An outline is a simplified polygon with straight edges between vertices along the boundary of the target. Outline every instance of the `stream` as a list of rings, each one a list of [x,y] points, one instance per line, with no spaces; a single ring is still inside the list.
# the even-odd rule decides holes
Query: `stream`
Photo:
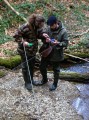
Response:
[[[83,63],[81,63],[75,64],[64,69],[66,71],[72,72],[83,73],[88,73],[89,71],[89,63],[87,62]]]
[[[80,96],[77,98],[73,100],[72,104],[73,106],[76,110],[78,114],[82,116],[84,120],[89,120],[89,84],[76,84],[77,89],[79,90]],[[76,64],[76,65],[65,68],[65,70],[70,72],[71,71],[79,73],[89,73],[89,64],[87,61],[86,63],[78,64]]]

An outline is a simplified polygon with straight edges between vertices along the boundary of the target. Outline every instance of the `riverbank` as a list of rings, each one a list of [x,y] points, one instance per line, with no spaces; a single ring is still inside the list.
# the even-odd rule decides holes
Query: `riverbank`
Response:
[[[8,71],[8,74],[5,76],[1,78],[0,83],[0,120],[4,120],[2,119],[9,120],[31,120],[36,120],[37,118],[40,120],[76,120],[82,120],[82,117],[77,114],[75,110],[72,106],[72,100],[79,96],[79,92],[74,84],[70,82],[66,81],[59,80],[58,87],[56,91],[52,92],[49,91],[49,87],[52,83],[52,75],[48,74],[49,82],[45,85],[41,87],[33,87],[34,89],[35,99],[34,101],[33,94],[34,93],[27,91],[24,87],[24,83],[22,75],[21,70],[17,70],[19,71]],[[41,77],[38,70],[38,72],[35,73],[35,75],[34,79],[41,79]]]

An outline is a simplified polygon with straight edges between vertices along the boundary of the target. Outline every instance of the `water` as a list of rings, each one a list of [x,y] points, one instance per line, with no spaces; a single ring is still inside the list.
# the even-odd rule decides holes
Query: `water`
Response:
[[[71,72],[84,73],[88,73],[89,71],[89,63],[87,61],[86,63],[78,64],[76,64],[76,65],[65,68],[65,70],[70,72],[71,70]]]
[[[89,120],[89,84],[77,84],[76,86],[80,93],[80,96],[77,98],[73,100],[73,104],[72,104],[74,108],[75,108],[78,114],[82,116],[84,120]],[[86,63],[76,64],[76,65],[65,68],[65,70],[70,72],[71,70],[71,72],[84,73],[89,73],[89,64],[87,61]]]
[[[80,92],[80,96],[73,101],[73,106],[76,110],[78,114],[83,116],[84,120],[89,120],[89,84],[85,85],[87,84],[83,85],[85,84],[82,85],[80,84],[76,86]]]

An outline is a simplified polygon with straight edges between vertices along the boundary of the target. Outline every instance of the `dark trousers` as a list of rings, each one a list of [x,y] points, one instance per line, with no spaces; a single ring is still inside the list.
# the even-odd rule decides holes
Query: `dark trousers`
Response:
[[[54,76],[54,83],[53,84],[57,85],[59,77],[60,69],[60,65],[59,67],[60,63],[61,62],[50,62],[49,59],[43,58],[41,60],[40,67],[40,71],[42,75],[44,81],[47,80],[47,68],[49,64],[51,65],[53,70]]]
[[[33,56],[27,56],[28,63],[28,67],[27,64],[25,56],[21,56],[22,62],[22,72],[25,83],[31,83],[31,80],[33,80],[34,67],[35,63],[35,57]],[[29,70],[28,68],[29,66]]]

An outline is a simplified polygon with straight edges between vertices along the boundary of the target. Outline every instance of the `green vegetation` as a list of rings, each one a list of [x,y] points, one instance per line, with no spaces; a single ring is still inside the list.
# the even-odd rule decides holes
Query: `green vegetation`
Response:
[[[78,73],[74,72],[61,72],[60,75],[60,79],[67,80],[75,82],[77,81],[78,82],[89,83],[89,73],[83,74]]]
[[[83,3],[82,4],[80,0],[78,5],[74,3],[71,5],[70,6],[69,2],[67,6],[65,2],[63,2],[59,1],[58,3],[54,0],[41,0],[43,1],[38,0],[35,2],[33,1],[32,3],[24,0],[22,3],[11,2],[10,4],[15,8],[15,10],[19,12],[21,16],[25,17],[26,19],[30,14],[34,13],[38,10],[40,11],[37,13],[40,13],[44,15],[47,21],[48,16],[54,14],[52,15],[56,15],[59,19],[63,21],[64,24],[71,33],[75,33],[79,30],[80,32],[81,28],[83,31],[83,27],[87,29],[89,25],[89,15],[88,17],[85,13],[89,12],[89,6],[87,4]],[[9,34],[6,32],[11,28],[15,28],[19,26],[19,24],[25,23],[24,22],[21,17],[20,17],[13,12],[2,0],[0,0],[0,44],[4,43],[8,41],[13,40],[13,37]],[[79,38],[80,40],[78,44],[70,45],[68,48],[69,51],[77,51],[79,56],[81,56],[81,51],[82,49],[86,49],[86,45],[89,44],[89,37],[88,32],[81,37],[81,35]],[[9,58],[9,60],[5,59],[0,59],[0,65],[3,65],[7,67],[12,68],[20,63],[20,59],[18,56],[14,58]],[[14,53],[9,50],[4,50],[4,53],[7,55],[14,56]],[[68,38],[72,41],[77,38]],[[88,54],[86,51],[86,55],[84,52],[83,55],[88,56]],[[73,21],[72,23],[69,21]],[[53,4],[50,3],[52,2]],[[51,8],[50,6],[51,4]],[[15,61],[17,62],[14,62]]]
[[[3,49],[3,54],[4,52],[5,56],[13,56],[17,55],[17,51],[15,51],[8,49]],[[1,50],[0,49],[0,51],[1,51]]]
[[[21,59],[19,55],[14,56],[9,58],[4,59],[0,58],[0,66],[4,66],[11,69],[15,67],[21,63]]]
[[[23,22],[24,22],[21,18],[14,13],[10,8],[7,8],[9,7],[4,4],[6,3],[1,3],[3,4],[2,8],[0,12],[1,13],[0,26],[0,44],[4,43],[13,39],[12,38],[11,36],[6,34],[5,31],[5,29],[11,29],[9,28],[14,27]],[[27,16],[35,11],[35,5],[31,4],[27,2],[24,2],[24,3],[16,5],[11,4],[15,9],[21,13],[21,17],[22,16],[26,18]]]
[[[46,18],[47,20],[47,18],[50,14],[54,14],[55,15],[63,21],[64,21],[66,16],[67,17],[69,17],[69,16],[68,12],[67,7],[64,3],[60,2],[53,1],[54,3],[53,7],[54,6],[58,11],[52,10],[52,7],[51,10],[47,8],[46,4],[51,3],[51,1],[50,0],[40,1],[38,0],[38,1],[30,3],[29,1],[25,1],[21,3],[17,4],[11,4],[16,10],[17,11],[22,14],[20,15],[23,16],[26,18],[32,13],[36,12],[36,10],[40,10],[41,9],[43,13],[43,14]],[[0,15],[1,13],[0,20],[0,44],[4,43],[13,39],[12,38],[11,36],[6,34],[5,31],[5,29],[10,29],[12,27],[16,27],[17,25],[22,23],[23,22],[24,22],[21,18],[16,15],[2,0],[0,8],[1,6]],[[82,3],[82,4],[77,5],[76,3],[76,6],[75,4],[73,9],[70,9],[71,15],[72,13],[74,18],[75,17],[78,22],[78,24],[86,24],[84,23],[89,24],[85,21],[87,20],[88,20],[88,19],[82,11],[84,10],[89,11],[89,6],[86,5]],[[68,13],[68,16],[67,15]]]
[[[74,50],[78,52],[79,50],[81,53],[81,49],[82,49],[86,50],[87,48],[88,43],[89,45],[89,35],[87,34],[83,36],[79,39],[81,40],[76,44],[69,46],[68,45],[68,49],[73,51]],[[85,52],[85,54],[86,54],[86,53]]]

